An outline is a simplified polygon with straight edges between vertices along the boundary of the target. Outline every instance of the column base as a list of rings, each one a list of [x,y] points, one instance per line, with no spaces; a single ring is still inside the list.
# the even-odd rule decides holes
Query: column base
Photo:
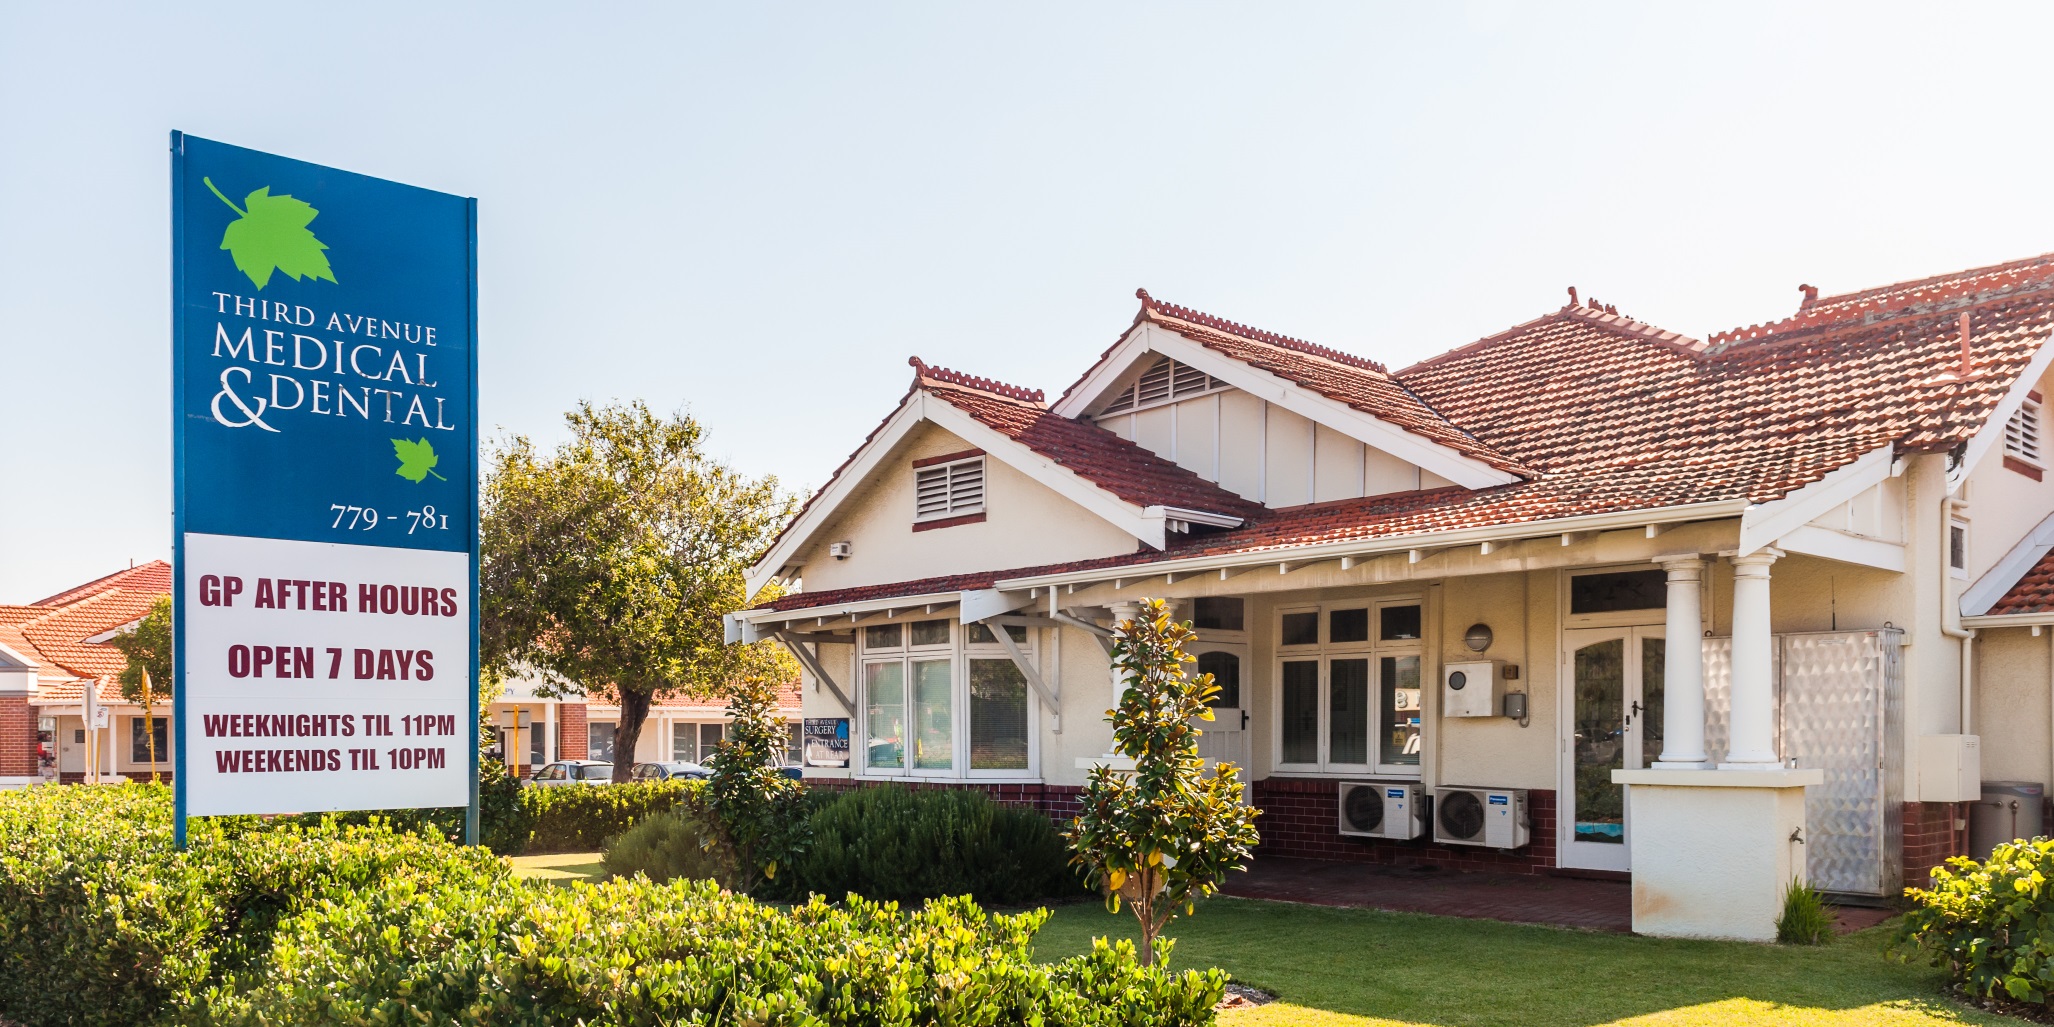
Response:
[[[1791,838],[1806,827],[1804,788],[1824,781],[1821,770],[1788,770],[1771,765],[1732,769],[1614,771],[1613,783],[1627,785],[1628,815],[1633,826],[1633,924],[1635,932],[1651,936],[1773,941],[1784,890],[1804,873],[1804,849]]]
[[[1708,758],[1700,758],[1692,761],[1675,761],[1659,760],[1651,765],[1649,769],[1672,771],[1695,771],[1713,769]]]
[[[1787,769],[1781,761],[1774,759],[1769,759],[1762,761],[1733,761],[1718,763],[1715,769],[1722,771],[1751,772],[1760,772],[1775,771]]]

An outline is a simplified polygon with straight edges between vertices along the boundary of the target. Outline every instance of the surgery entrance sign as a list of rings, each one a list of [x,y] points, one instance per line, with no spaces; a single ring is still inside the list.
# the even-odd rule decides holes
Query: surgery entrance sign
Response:
[[[173,132],[172,145],[176,655],[174,778],[181,842],[187,816],[470,805],[475,833],[477,625],[477,494],[475,201]]]

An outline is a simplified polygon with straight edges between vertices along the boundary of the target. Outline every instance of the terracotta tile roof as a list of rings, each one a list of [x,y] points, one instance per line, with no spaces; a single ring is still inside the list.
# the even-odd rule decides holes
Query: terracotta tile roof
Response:
[[[169,594],[172,582],[172,567],[167,561],[157,560],[122,570],[35,602],[33,606],[52,606],[63,605],[114,588],[126,588],[162,594]]]
[[[2054,550],[2041,557],[1988,611],[1986,615],[2012,615],[2046,613],[2054,610]]]
[[[1156,504],[1246,517],[1261,507],[1199,477],[1194,473],[1093,423],[1052,414],[1038,393],[923,364],[916,356],[910,361],[916,370],[915,387],[951,404],[986,425],[1131,504],[1144,507]]]
[[[726,702],[715,698],[710,700],[683,696],[668,696],[653,702],[650,708],[651,714],[717,717],[725,716]],[[804,709],[800,681],[795,679],[781,689],[778,696],[777,708],[781,713],[796,715]],[[590,690],[588,705],[618,710],[617,700],[604,688]]]
[[[1533,471],[1485,444],[1443,416],[1375,362],[1327,348],[1256,329],[1152,298],[1144,289],[1136,291],[1143,304],[1135,322],[1151,321],[1203,346],[1504,471],[1529,477]]]
[[[1531,479],[1483,490],[1446,489],[1249,512],[1241,529],[1179,538],[1166,553],[1143,552],[1055,566],[971,573],[784,597],[769,605],[782,610],[986,586],[1006,578],[1310,545],[1726,501],[1774,501],[1871,451],[1938,452],[1962,445],[1983,425],[2054,329],[2054,254],[1810,302],[1802,314],[1779,324],[1717,335],[1708,343],[1642,323],[1608,308],[1580,302],[1388,376],[1367,362],[1337,360],[1282,338],[1147,300],[1142,314],[1225,353],[1233,348],[1321,391],[1355,389],[1418,406],[1422,434],[1440,424]],[[993,420],[1052,421],[1040,403],[925,378],[918,384]],[[1097,449],[1089,462],[1095,479],[1118,480],[1123,448]],[[1050,426],[1037,452],[1061,451],[1075,436]],[[1967,315],[1967,375],[1963,373],[1963,314]]]
[[[68,670],[83,677],[117,676],[127,665],[126,657],[113,647],[83,640],[137,620],[145,615],[161,593],[115,588],[54,609],[47,616],[20,625],[21,632],[41,652]]]

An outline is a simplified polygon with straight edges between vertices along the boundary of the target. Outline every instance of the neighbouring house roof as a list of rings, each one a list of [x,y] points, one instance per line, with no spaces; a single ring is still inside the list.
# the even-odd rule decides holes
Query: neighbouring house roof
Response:
[[[726,717],[726,704],[720,701],[710,701],[678,696],[660,698],[651,705],[650,712],[652,716],[659,714],[676,717],[704,717],[710,719],[722,719]],[[776,708],[789,719],[803,715],[803,700],[800,681],[794,679],[779,690]],[[594,690],[587,701],[589,707],[618,710],[617,701],[603,690]]]
[[[1984,614],[1990,616],[2027,615],[2054,612],[2054,552],[2049,552],[2032,565]]]
[[[2054,254],[1806,302],[1792,318],[1699,339],[1639,322],[1608,306],[1579,301],[1394,373],[1370,361],[1155,300],[1144,293],[1136,323],[1147,321],[1520,477],[1511,483],[1476,489],[1449,488],[1271,509],[1237,500],[1238,528],[1171,538],[1165,548],[1047,567],[984,571],[783,597],[767,605],[788,609],[975,588],[1038,574],[1152,563],[1195,556],[1278,551],[1313,545],[1713,504],[1747,506],[1777,502],[1872,453],[1951,452],[1966,445],[2005,403],[2054,330]],[[1139,494],[1170,485],[1200,495],[1221,490],[1135,445],[1102,445],[1095,424],[1051,413],[1034,393],[949,372],[938,378],[924,368],[914,384],[987,417],[1032,425],[1038,452],[1078,469],[1105,488]]]
[[[123,703],[116,678],[126,665],[126,657],[110,645],[85,640],[140,620],[160,596],[170,594],[171,568],[165,561],[155,561],[111,574],[28,605],[0,605],[0,642],[40,664],[40,682],[32,704],[58,705],[82,702],[87,682],[99,680],[101,702]]]

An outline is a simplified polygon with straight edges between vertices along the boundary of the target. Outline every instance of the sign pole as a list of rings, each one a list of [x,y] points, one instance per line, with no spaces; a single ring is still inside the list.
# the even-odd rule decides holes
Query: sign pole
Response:
[[[173,441],[174,474],[173,521],[173,647],[173,722],[180,730],[174,742],[174,849],[183,853],[187,848],[188,760],[183,728],[187,721],[185,675],[185,603],[184,514],[187,506],[184,439],[185,419],[174,414]],[[185,293],[184,268],[184,198],[186,193],[184,135],[175,129],[170,135],[172,174],[172,376],[172,409],[177,412],[182,402],[180,394],[185,375],[184,319],[180,316],[180,302]]]
[[[468,717],[469,801],[466,817],[466,845],[480,845],[480,739],[479,735],[481,679],[479,654],[480,632],[479,596],[480,534],[476,527],[479,523],[479,474],[471,475],[469,500],[472,529],[470,537],[469,609],[469,713]],[[467,444],[470,454],[479,454],[478,422],[475,413],[477,406],[477,201],[471,197],[466,204],[468,241],[469,295],[469,332],[472,342],[469,351],[470,418]]]

